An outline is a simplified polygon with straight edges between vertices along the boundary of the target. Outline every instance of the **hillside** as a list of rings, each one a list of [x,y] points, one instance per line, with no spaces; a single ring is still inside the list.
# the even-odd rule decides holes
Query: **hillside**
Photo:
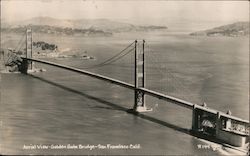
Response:
[[[69,20],[59,19],[48,17],[36,17],[28,20],[12,23],[12,27],[17,27],[17,26],[21,27],[29,25],[38,26],[44,26],[44,25],[53,27],[62,28],[80,29],[87,30],[85,29],[100,30],[106,32],[111,32],[115,33],[119,32],[138,31],[150,31],[166,29],[168,28],[164,26],[143,26],[135,25],[127,23],[119,22],[106,19],[89,19]],[[9,25],[11,24],[5,23],[1,24],[4,25]]]
[[[228,36],[232,37],[241,36],[245,36],[249,35],[249,22],[238,22],[236,23],[235,23],[218,27],[211,29],[203,31],[194,32],[189,35],[196,36]]]
[[[27,27],[31,28],[34,33],[52,34],[63,35],[74,35],[91,36],[110,36],[113,34],[110,32],[106,32],[102,30],[92,29],[94,28],[84,29],[80,29],[74,28],[76,29],[66,27],[66,28],[52,26],[44,25],[30,25],[26,26],[21,26],[9,28],[2,28],[1,31],[7,33],[22,33],[26,31]]]

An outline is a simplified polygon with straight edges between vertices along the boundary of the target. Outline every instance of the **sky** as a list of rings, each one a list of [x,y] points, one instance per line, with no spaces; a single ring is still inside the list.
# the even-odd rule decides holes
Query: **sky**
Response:
[[[45,16],[63,19],[77,19],[86,18],[90,19],[103,18],[124,21],[136,24],[152,24],[165,25],[177,23],[197,23],[195,24],[204,23],[228,23],[238,21],[249,21],[249,1],[179,1],[145,0],[137,0],[133,1],[129,0],[2,0],[1,5],[1,18],[8,21],[23,20],[39,16]]]

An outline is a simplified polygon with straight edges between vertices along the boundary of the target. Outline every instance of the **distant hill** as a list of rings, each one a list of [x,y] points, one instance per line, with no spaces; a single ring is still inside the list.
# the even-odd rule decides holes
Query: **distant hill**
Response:
[[[106,19],[89,19],[69,20],[59,19],[48,17],[36,17],[28,20],[12,23],[12,28],[17,26],[21,27],[29,25],[38,26],[44,26],[44,25],[53,27],[62,28],[80,29],[83,30],[89,29],[94,30],[100,30],[106,32],[111,32],[115,33],[119,32],[138,31],[147,31],[160,30],[167,29],[167,27],[165,26],[140,26],[127,23],[119,22]],[[11,24],[5,23],[1,24],[3,25],[7,25],[9,26]]]
[[[241,36],[245,36],[249,35],[249,22],[238,22],[236,23],[235,23],[218,27],[211,29],[203,31],[194,32],[189,35],[198,36],[228,36],[232,37]]]
[[[74,28],[76,29],[66,27],[66,28],[52,26],[44,25],[30,25],[26,26],[21,26],[9,28],[1,28],[1,31],[7,33],[23,33],[26,31],[27,27],[31,28],[34,33],[52,34],[57,35],[73,35],[90,36],[112,36],[112,33],[110,32],[106,32],[102,30],[93,29],[93,28],[86,29],[82,29]]]

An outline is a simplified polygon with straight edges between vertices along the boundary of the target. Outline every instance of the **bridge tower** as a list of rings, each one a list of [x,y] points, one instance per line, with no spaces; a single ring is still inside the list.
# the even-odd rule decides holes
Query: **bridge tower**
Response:
[[[21,65],[19,67],[19,71],[22,73],[26,74],[28,73],[28,69],[33,70],[34,66],[34,63],[27,60],[27,58],[32,58],[32,31],[29,27],[26,31],[26,50],[25,57],[22,61]]]
[[[31,28],[28,28],[26,31],[26,58],[32,58],[32,54],[33,56],[32,51],[32,46],[33,48],[32,43],[32,32]],[[30,64],[30,68],[32,71],[34,64],[32,61]]]
[[[146,107],[145,98],[144,92],[143,92],[137,89],[140,88],[144,88],[145,86],[145,55],[144,51],[145,47],[145,40],[143,40],[142,45],[142,50],[137,50],[139,49],[137,45],[138,43],[136,39],[135,44],[135,56],[134,60],[135,64],[134,66],[135,68],[134,77],[135,81],[134,82],[135,89],[134,98],[134,106],[133,110],[136,112],[143,112],[152,111],[152,109],[149,109]]]

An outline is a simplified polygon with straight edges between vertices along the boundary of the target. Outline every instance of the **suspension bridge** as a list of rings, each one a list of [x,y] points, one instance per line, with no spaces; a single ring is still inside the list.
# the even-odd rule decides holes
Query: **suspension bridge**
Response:
[[[160,93],[146,88],[145,84],[146,80],[145,73],[145,40],[142,41],[142,45],[141,50],[138,45],[138,41],[136,40],[130,44],[125,48],[121,51],[110,58],[98,64],[94,65],[81,69],[48,61],[33,58],[32,49],[32,32],[29,28],[26,33],[26,50],[25,54],[20,57],[16,56],[12,56],[12,60],[7,62],[7,66],[17,65],[18,69],[21,73],[28,74],[30,70],[34,70],[34,64],[35,62],[44,64],[60,68],[81,74],[110,83],[129,89],[134,92],[134,104],[128,112],[135,113],[135,114],[146,113],[154,110],[147,108],[145,100],[145,95],[151,96],[186,108],[192,110],[192,127],[191,131],[196,134],[200,136],[208,136],[220,141],[220,142],[224,144],[228,144],[237,147],[244,147],[247,143],[246,139],[249,135],[249,121],[233,116],[230,111],[226,113],[210,108],[205,105],[200,105],[193,103],[171,96]],[[131,53],[135,54],[134,55],[134,76],[134,84],[132,84],[125,82],[112,78],[88,71],[86,70],[88,69],[105,66],[118,60]]]

